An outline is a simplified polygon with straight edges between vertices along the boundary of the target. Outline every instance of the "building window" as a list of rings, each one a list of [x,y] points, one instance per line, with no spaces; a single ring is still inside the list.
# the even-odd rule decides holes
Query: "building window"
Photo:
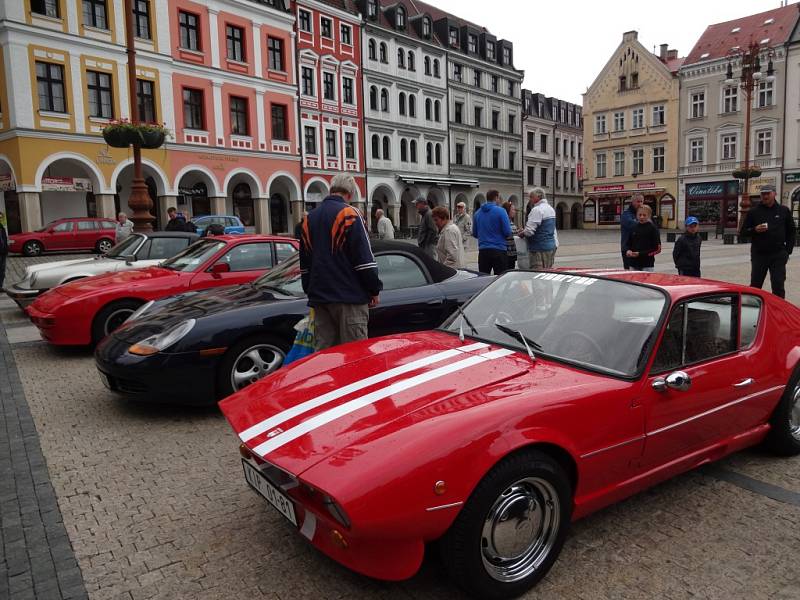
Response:
[[[556,156],[560,156],[561,152],[561,139],[557,136],[554,141],[554,145],[555,153]]]
[[[323,100],[335,101],[335,95],[334,74],[327,72],[323,72]]]
[[[406,24],[406,18],[405,11],[402,7],[398,7],[396,13],[396,27],[399,29],[404,29]]]
[[[415,140],[411,140],[409,144],[410,154],[410,161],[413,163],[417,163],[417,143]]]
[[[375,19],[377,15],[377,5],[376,0],[367,0],[367,14],[370,19]]]
[[[398,96],[398,112],[400,116],[405,116],[406,112],[406,96],[404,92],[400,92]]]
[[[368,43],[368,55],[370,60],[377,60],[377,45],[374,39],[370,39]]]
[[[503,62],[504,65],[510,65],[512,61],[511,58],[511,51],[509,47],[505,46],[504,46],[502,50]]]
[[[306,67],[302,67],[301,72],[302,87],[302,91],[303,95],[310,96],[315,96],[314,81],[314,72],[312,68]]]
[[[390,151],[390,140],[388,136],[384,136],[382,141],[383,151],[383,160],[390,160],[391,156]]]
[[[530,152],[535,150],[535,134],[532,132],[528,132],[527,135],[527,148]]]
[[[179,16],[180,48],[196,51],[200,51],[199,20],[198,15],[191,13],[180,11]]]
[[[515,131],[515,115],[513,114],[509,114],[508,117],[508,129],[509,133],[514,133]]]
[[[483,162],[482,157],[483,147],[479,146],[475,146],[474,150],[475,158],[475,166],[479,167],[483,167]]]
[[[499,119],[500,115],[499,111],[492,111],[492,129],[496,131],[499,130]]]
[[[477,36],[473,34],[468,34],[468,51],[471,53],[477,53],[478,49]]]
[[[690,140],[690,162],[697,163],[704,161],[704,140],[701,138],[694,138]]]
[[[287,111],[287,107],[285,105],[275,104],[271,104],[271,111],[272,139],[277,140],[288,140],[287,121],[286,115]]]
[[[157,121],[157,117],[155,108],[154,91],[154,85],[152,81],[137,79],[137,95],[139,119],[144,122],[149,123],[153,123]]]
[[[415,55],[412,51],[408,51],[407,58],[407,66],[409,71],[415,71]]]
[[[476,69],[473,72],[473,79],[474,85],[477,89],[481,87],[482,74],[480,70]]]
[[[283,46],[283,40],[280,38],[268,37],[268,47],[269,69],[276,71],[284,71],[285,69]]]
[[[330,157],[337,157],[337,149],[336,130],[325,129],[325,137],[326,155]]]
[[[490,41],[486,42],[486,56],[488,60],[494,61],[495,59],[495,46],[494,42]]]
[[[614,131],[623,131],[625,128],[625,116],[624,112],[614,112]]]
[[[345,140],[345,159],[355,159],[355,134],[351,132],[347,132],[344,134]]]
[[[372,149],[372,159],[380,159],[380,140],[378,135],[373,135],[371,143]]]
[[[341,24],[340,29],[340,42],[345,45],[352,45],[352,29],[349,25]]]
[[[245,136],[249,135],[248,118],[248,100],[242,97],[230,96],[230,112],[231,134]]]
[[[578,159],[582,159],[583,158],[582,151],[582,143],[580,142],[578,142],[578,156],[577,154]]]
[[[571,140],[570,143],[570,156],[571,158],[575,158],[575,144],[574,140]]]
[[[723,160],[735,160],[737,152],[736,149],[737,139],[736,135],[723,135],[721,139],[722,157]]]
[[[386,112],[389,110],[389,97],[388,90],[384,88],[381,91],[381,111]]]
[[[299,14],[299,29],[304,32],[312,32],[311,13],[305,10],[300,9]]]
[[[632,129],[639,129],[644,128],[644,108],[637,108],[632,110]]]
[[[491,81],[491,91],[495,93],[498,93],[499,87],[499,80],[497,76],[493,75],[492,74]]]
[[[441,165],[442,163],[442,145],[440,144],[436,144],[435,147],[435,159],[436,165]]]
[[[378,92],[376,86],[370,86],[370,110],[378,110]]]
[[[690,95],[690,102],[691,106],[690,110],[691,118],[695,119],[705,117],[705,92],[697,92]]]
[[[633,175],[638,175],[644,173],[644,149],[638,148],[632,150],[632,159]]]
[[[426,39],[430,39],[431,35],[432,28],[430,19],[426,18],[423,19],[422,28],[423,35]]]
[[[567,139],[563,139],[563,153],[564,157],[567,157],[568,155],[568,151],[567,153],[568,147],[568,141]]]
[[[652,107],[652,126],[656,127],[665,125],[665,105],[657,105]]]
[[[388,62],[387,45],[381,41],[379,49],[380,61],[381,63],[388,64]]]
[[[540,134],[540,152],[545,153],[547,152],[548,144],[548,136],[544,134]]]
[[[425,102],[425,119],[429,121],[432,120],[432,107],[433,103],[430,99],[426,99]]]
[[[343,102],[350,105],[354,104],[354,79],[347,77],[343,77]]]
[[[527,168],[526,185],[531,186],[535,185],[535,167],[531,166],[528,166]]]
[[[83,25],[100,29],[108,29],[106,0],[83,0],[82,4],[83,14]]]
[[[514,97],[515,91],[515,84],[514,82],[509,80],[508,83],[508,94],[510,97]]]
[[[464,144],[457,143],[455,150],[455,163],[458,165],[463,165],[464,151]]]
[[[321,36],[325,38],[331,39],[333,38],[332,31],[332,23],[331,19],[322,16],[321,21]]]
[[[732,113],[738,111],[738,88],[734,86],[726,86],[723,91],[723,113]]]
[[[596,178],[604,178],[607,176],[606,159],[606,153],[600,153],[596,155]]]
[[[463,104],[457,102],[454,106],[454,122],[459,124],[463,122],[462,115],[463,108]]]
[[[477,127],[483,127],[482,116],[482,107],[476,106],[474,108],[474,125]]]
[[[304,145],[306,154],[315,155],[317,154],[316,143],[316,128],[307,125],[304,129]]]
[[[449,27],[449,42],[450,46],[458,46],[458,29],[455,27]]]
[[[756,132],[756,155],[761,156],[767,156],[772,154],[772,130],[761,130]]]
[[[60,18],[59,11],[58,0],[31,0],[31,12],[37,14],[53,18]]]
[[[36,61],[36,72],[39,102],[39,110],[66,113],[66,105],[64,83],[63,66],[56,64],[40,62]]]
[[[441,103],[438,99],[434,103],[434,119],[437,123],[441,121]]]
[[[408,162],[407,140],[403,138],[400,142],[400,158],[401,162]]]
[[[149,0],[134,0],[133,10],[134,18],[135,37],[142,39],[151,39],[150,26],[150,7]]]
[[[398,48],[397,53],[397,59],[398,67],[404,69],[405,67],[405,52],[402,48]]]
[[[758,92],[757,107],[760,108],[768,107],[773,105],[773,82],[767,81],[763,81],[758,84]]]
[[[426,147],[426,158],[427,164],[433,164],[433,145],[429,142]]]
[[[430,76],[431,74],[431,62],[429,57],[425,55],[424,60],[424,71],[425,75]]]
[[[548,176],[548,169],[546,168],[540,168],[540,185],[545,187],[549,184],[547,184]]]
[[[88,91],[89,113],[90,117],[104,118],[108,119],[113,118],[113,106],[112,83],[110,74],[92,71],[87,71],[87,85]]]
[[[459,64],[454,64],[453,67],[453,79],[458,82],[462,82],[462,66]]]
[[[434,59],[433,64],[433,69],[434,77],[436,78],[440,78],[440,63],[438,59]]]
[[[183,88],[183,101],[184,127],[191,129],[203,130],[203,91],[195,89]]]
[[[628,89],[627,84],[627,77],[626,75],[622,75],[620,76],[619,77],[619,86],[618,91],[623,92],[621,91],[625,91]]]
[[[243,41],[244,35],[244,30],[238,27],[227,25],[226,28],[227,58],[234,61],[243,62],[245,61],[244,47]],[[270,48],[273,38],[269,38],[270,42]]]
[[[624,176],[625,168],[625,155],[624,151],[614,151],[614,176]]]
[[[416,96],[411,92],[408,97],[408,111],[410,117],[416,117]]]
[[[500,167],[500,150],[498,149],[493,149],[492,154],[492,168],[497,169],[501,168]]]
[[[606,125],[606,115],[595,115],[595,134],[604,134],[607,132]]]
[[[665,148],[662,146],[657,146],[653,148],[653,172],[665,172]]]
[[[514,170],[515,166],[516,152],[512,151],[511,150],[508,154],[508,167],[506,167],[510,170]]]

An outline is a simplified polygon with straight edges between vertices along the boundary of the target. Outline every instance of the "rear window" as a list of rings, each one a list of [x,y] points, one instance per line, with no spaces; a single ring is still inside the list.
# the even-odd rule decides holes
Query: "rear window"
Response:
[[[102,221],[100,222],[102,230],[103,229],[115,229],[117,225],[113,222],[107,221]]]

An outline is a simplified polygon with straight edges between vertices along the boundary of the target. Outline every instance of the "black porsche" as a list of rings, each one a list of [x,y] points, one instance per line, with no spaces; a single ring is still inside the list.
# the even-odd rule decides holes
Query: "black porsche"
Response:
[[[162,401],[186,404],[210,404],[279,369],[296,336],[294,326],[310,311],[300,282],[299,259],[295,255],[251,284],[194,292],[144,306],[123,325],[99,344],[95,353],[96,364],[105,385],[114,391],[141,401]],[[384,287],[378,306],[370,311],[369,331],[370,337],[435,328],[455,310],[494,279],[469,270],[456,270],[439,263],[409,243],[375,241],[372,245]]]

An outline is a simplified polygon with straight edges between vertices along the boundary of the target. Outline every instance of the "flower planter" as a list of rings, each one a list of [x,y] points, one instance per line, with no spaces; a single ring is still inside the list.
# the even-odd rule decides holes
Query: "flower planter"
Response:
[[[125,148],[132,144],[135,138],[130,130],[115,128],[107,128],[103,130],[103,136],[107,144],[112,147],[119,148]]]
[[[165,134],[163,131],[147,130],[140,130],[139,133],[141,137],[141,147],[147,149],[155,149],[161,147],[165,141]]]

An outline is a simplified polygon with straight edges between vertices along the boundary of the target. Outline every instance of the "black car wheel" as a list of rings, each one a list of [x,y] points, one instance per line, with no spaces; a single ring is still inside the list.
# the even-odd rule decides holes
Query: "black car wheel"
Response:
[[[113,247],[113,243],[110,239],[104,238],[97,242],[95,247],[95,251],[100,254],[105,254]]]
[[[41,255],[44,249],[42,244],[39,241],[32,240],[25,243],[22,250],[22,254],[28,257],[37,256]]]
[[[98,343],[105,337],[123,324],[126,319],[141,306],[142,302],[135,300],[120,300],[109,304],[97,313],[92,326],[92,340],[94,344]]]
[[[572,508],[571,486],[562,466],[548,455],[536,450],[530,450],[511,455],[496,465],[479,483],[442,541],[441,547],[443,560],[452,578],[470,595],[484,599],[502,599],[516,597],[531,588],[547,573],[559,555],[569,526]]]
[[[783,395],[770,420],[771,427],[766,440],[767,445],[774,453],[785,456],[792,456],[800,454],[800,367],[798,367],[786,387]]]
[[[221,364],[218,376],[218,389],[220,398],[225,397],[255,382],[280,368],[290,347],[286,342],[270,336],[254,336],[237,343],[228,350]]]

